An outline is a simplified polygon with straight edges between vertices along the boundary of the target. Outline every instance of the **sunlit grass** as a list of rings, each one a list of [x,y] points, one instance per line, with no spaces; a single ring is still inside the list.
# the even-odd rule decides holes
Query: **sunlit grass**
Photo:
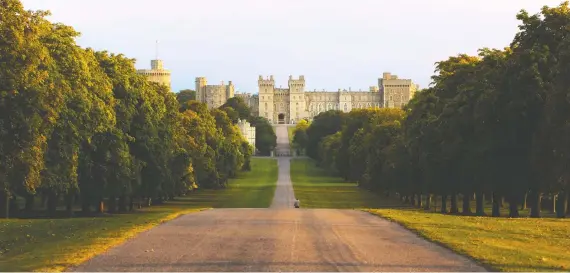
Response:
[[[61,271],[71,266],[79,264],[98,254],[102,253],[132,237],[161,223],[175,218],[181,215],[211,208],[259,208],[268,207],[271,203],[275,189],[277,178],[277,162],[273,159],[266,159],[254,158],[252,162],[252,171],[242,173],[229,183],[229,188],[224,190],[205,190],[195,192],[185,197],[180,197],[163,205],[141,209],[136,213],[84,218],[58,219],[35,219],[29,220],[15,219],[0,219],[0,271]]]
[[[380,197],[372,192],[361,189],[354,183],[349,183],[325,170],[318,168],[313,160],[302,158],[291,160],[291,179],[293,184],[295,195],[301,202],[301,208],[331,208],[348,209],[371,208],[393,207],[399,205],[392,200],[388,200]]]
[[[570,271],[570,219],[543,218],[539,219],[522,218],[518,219],[448,215],[401,206],[400,200],[388,198],[360,189],[353,183],[348,183],[315,165],[314,161],[307,159],[297,159],[292,161],[291,174],[296,197],[300,199],[302,208],[331,208],[348,209],[359,208],[399,223],[427,239],[443,245],[457,252],[470,257],[495,270],[506,271]],[[392,206],[399,208],[386,208]]]
[[[395,221],[414,231],[425,238],[442,244],[458,252],[471,257],[497,270],[504,271],[568,271],[570,267],[570,219],[543,218],[539,219],[531,218],[502,218],[447,215],[435,213],[427,213],[419,210],[391,209],[377,209],[370,212]]]

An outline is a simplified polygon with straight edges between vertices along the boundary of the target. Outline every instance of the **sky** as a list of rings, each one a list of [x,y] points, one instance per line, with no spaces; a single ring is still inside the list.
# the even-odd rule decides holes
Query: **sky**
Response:
[[[543,5],[558,6],[562,0],[356,0],[112,0],[21,0],[26,9],[51,11],[50,21],[71,25],[82,34],[76,41],[81,46],[123,54],[137,60],[136,68],[150,68],[150,60],[156,58],[156,41],[159,41],[158,56],[172,73],[172,90],[194,89],[196,77],[206,77],[209,84],[232,81],[239,92],[257,93],[257,80],[259,76],[274,75],[276,86],[286,87],[289,76],[305,75],[306,90],[319,90],[335,91],[339,89],[368,90],[369,86],[376,85],[383,72],[390,72],[401,78],[411,79],[422,87],[427,87],[434,72],[434,63],[460,53],[475,54],[480,47],[502,48],[508,45],[518,30],[517,14],[522,8],[535,15]]]

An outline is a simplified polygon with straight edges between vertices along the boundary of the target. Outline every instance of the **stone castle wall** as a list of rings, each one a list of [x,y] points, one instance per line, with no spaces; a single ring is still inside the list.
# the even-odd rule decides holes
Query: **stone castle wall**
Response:
[[[252,114],[266,118],[272,123],[294,124],[303,119],[312,119],[320,113],[330,110],[340,110],[344,112],[349,112],[353,109],[361,109],[379,107],[402,107],[411,99],[419,87],[409,79],[400,79],[386,71],[378,81],[378,86],[370,86],[368,91],[356,91],[341,89],[334,91],[305,91],[305,79],[303,75],[296,79],[289,75],[288,88],[276,87],[273,75],[268,77],[258,76],[258,94],[241,93],[234,94],[233,84],[226,85],[222,84],[213,86],[207,85],[206,79],[202,77],[196,78],[197,99],[208,104],[210,108],[221,106],[225,101],[235,95],[241,97],[252,110]]]

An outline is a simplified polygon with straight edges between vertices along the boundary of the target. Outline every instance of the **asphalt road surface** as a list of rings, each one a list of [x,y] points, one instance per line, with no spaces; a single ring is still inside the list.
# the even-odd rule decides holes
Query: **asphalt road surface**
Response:
[[[294,192],[290,177],[290,157],[277,157],[279,170],[278,173],[278,179],[275,194],[270,208],[274,209],[283,208],[293,208],[295,199]],[[290,153],[290,148],[287,127],[286,125],[276,125],[277,146],[276,149],[278,154]]]
[[[422,239],[398,225],[365,212],[352,210],[310,209],[292,209],[293,192],[289,175],[289,158],[279,158],[279,179],[273,203],[269,209],[215,209],[183,216],[154,228],[121,245],[70,270],[75,271],[145,271],[221,271],[225,272],[254,271],[258,272],[277,271],[316,271],[320,272],[345,271],[486,271],[482,267],[450,251]],[[278,137],[282,138],[282,132],[278,129]]]

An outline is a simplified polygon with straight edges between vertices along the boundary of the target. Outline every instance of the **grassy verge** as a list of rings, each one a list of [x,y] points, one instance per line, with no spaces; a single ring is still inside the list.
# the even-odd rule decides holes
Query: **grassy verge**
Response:
[[[360,188],[354,183],[349,183],[325,170],[318,168],[312,160],[303,158],[301,159],[293,159],[291,162],[291,178],[293,185],[295,195],[301,202],[301,208],[329,208],[352,209],[377,208],[400,206],[392,200],[384,199],[373,193]]]
[[[459,253],[469,256],[496,270],[505,271],[568,271],[570,267],[570,219],[544,218],[540,219],[522,218],[515,219],[505,218],[475,217],[448,215],[429,213],[417,210],[389,209],[378,209],[369,212],[397,222],[427,239],[444,245]]]
[[[367,191],[359,189],[355,184],[347,183],[316,166],[311,159],[297,159],[292,161],[291,176],[296,196],[300,198],[302,207],[309,208],[359,208],[399,223],[427,239],[445,246],[457,252],[473,258],[496,270],[503,271],[569,271],[570,265],[570,219],[543,218],[539,219],[521,218],[517,219],[447,215],[409,208],[385,208],[391,206],[400,206],[400,201],[385,198]],[[507,213],[505,208],[502,215]]]
[[[134,236],[159,224],[184,214],[217,207],[268,207],[271,202],[276,184],[277,176],[277,164],[275,160],[254,158],[252,162],[252,171],[243,173],[231,181],[228,189],[215,191],[205,190],[196,192],[163,205],[146,208],[130,214],[83,218],[59,219],[34,219],[30,220],[16,219],[0,220],[0,271],[61,271],[71,266],[79,264]]]

